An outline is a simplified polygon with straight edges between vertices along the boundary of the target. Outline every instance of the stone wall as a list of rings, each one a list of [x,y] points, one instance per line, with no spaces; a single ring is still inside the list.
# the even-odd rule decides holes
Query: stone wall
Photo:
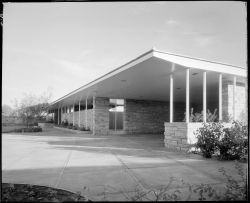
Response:
[[[164,131],[164,122],[169,120],[169,105],[167,102],[155,101],[138,100],[126,99],[125,105],[124,122],[124,131],[129,134],[136,133],[163,133]]]
[[[169,123],[165,122],[164,124],[165,128],[165,132],[164,133],[165,137],[164,142],[166,147],[172,150],[179,151],[188,151],[191,146],[197,142],[197,139],[195,133],[196,132],[198,128],[202,127],[202,122],[192,123],[177,122]],[[232,123],[223,123],[224,127],[230,127]]]

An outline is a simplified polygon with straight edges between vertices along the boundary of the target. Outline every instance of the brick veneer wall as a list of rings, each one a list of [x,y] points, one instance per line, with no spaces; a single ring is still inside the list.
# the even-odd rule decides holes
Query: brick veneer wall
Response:
[[[109,98],[97,97],[96,99],[95,97],[94,112],[94,117],[93,121],[94,129],[94,134],[99,135],[107,135],[109,131]]]
[[[124,122],[124,131],[129,134],[136,133],[163,133],[164,131],[164,122],[169,120],[169,104],[166,102],[156,101],[138,100],[126,99],[125,105]]]

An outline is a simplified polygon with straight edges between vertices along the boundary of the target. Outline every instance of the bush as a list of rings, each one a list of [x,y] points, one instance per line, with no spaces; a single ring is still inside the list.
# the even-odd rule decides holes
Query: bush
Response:
[[[236,160],[242,159],[247,155],[248,151],[248,129],[247,125],[244,125],[240,122],[234,121],[230,128],[226,128],[220,123],[203,123],[203,126],[197,130],[196,134],[197,140],[195,147],[201,150],[203,156],[207,158],[211,158],[211,156],[218,152],[219,158],[225,160],[233,160],[238,159]]]
[[[26,132],[42,132],[42,128],[40,127],[29,127],[31,128],[27,128],[15,129],[14,132],[19,132],[17,133]]]
[[[69,123],[69,125],[67,127],[70,129],[74,128],[73,127],[73,123]]]
[[[195,145],[195,147],[200,149],[202,153],[203,156],[207,158],[211,158],[215,151],[217,151],[218,147],[217,148],[218,144],[221,134],[223,133],[223,125],[220,123],[216,123],[212,122],[214,123],[203,123],[203,126],[197,130],[196,134],[197,138],[197,142]]]
[[[194,109],[193,111],[193,108],[191,108],[190,116],[189,118],[190,122],[203,122],[203,111],[200,112],[202,113],[193,113]],[[217,117],[217,110],[216,108],[212,114],[208,108],[207,113],[207,117],[206,115],[207,121],[208,122],[214,122],[218,120]],[[184,113],[184,118],[183,120],[185,123],[186,119],[186,113]]]
[[[220,158],[226,160],[231,160],[240,159],[244,157],[244,155],[246,155],[248,151],[248,141],[247,137],[248,129],[246,125],[244,125],[240,122],[233,121],[233,126],[230,127],[232,128],[225,128],[224,131],[224,135],[218,144],[218,146],[220,154]]]

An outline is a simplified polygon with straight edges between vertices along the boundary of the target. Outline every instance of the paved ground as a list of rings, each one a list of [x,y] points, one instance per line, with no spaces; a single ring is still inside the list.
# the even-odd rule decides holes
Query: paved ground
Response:
[[[209,183],[218,188],[222,188],[226,179],[217,170],[223,166],[231,175],[236,176],[233,162],[229,161],[220,161],[202,158],[198,155],[173,152],[169,152],[164,148],[162,135],[143,135],[123,136],[119,135],[105,136],[98,136],[74,134],[54,129],[48,129],[42,133],[28,134],[2,134],[2,182],[19,183],[25,183],[50,186],[64,189],[75,192],[80,191],[92,200],[101,200],[104,198],[107,200],[126,200],[136,194],[136,188],[147,190],[154,188],[160,188],[169,183],[171,177],[177,178],[177,181],[171,184],[171,188],[175,189],[177,185],[181,185],[181,179],[191,184]],[[243,164],[246,169],[248,164]]]

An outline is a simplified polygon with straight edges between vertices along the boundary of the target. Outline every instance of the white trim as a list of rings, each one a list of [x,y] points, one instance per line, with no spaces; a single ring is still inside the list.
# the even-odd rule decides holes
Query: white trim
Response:
[[[80,106],[81,98],[79,101],[79,116],[78,125],[80,128]]]
[[[219,77],[219,96],[218,94],[219,98],[219,121],[222,121],[222,75],[220,72]]]
[[[173,121],[173,74],[170,74],[170,123],[174,122]],[[174,64],[173,65],[174,67]]]
[[[233,79],[233,120],[237,119],[236,118],[236,76],[234,76]]]
[[[190,80],[189,76],[190,70],[188,67],[186,70],[186,123],[189,123],[189,111],[190,95],[190,82],[189,78]]]
[[[88,105],[87,99],[89,98],[85,98],[85,128],[87,129],[88,122],[87,118],[88,119],[87,111],[88,109],[87,105]]]
[[[243,77],[247,77],[247,73],[246,69],[239,67],[213,62],[206,61],[204,60],[196,59],[188,57],[180,56],[164,53],[165,52],[154,51],[153,54],[155,57],[178,64],[185,67],[195,68],[200,69],[206,71],[210,71],[223,73],[240,76]]]
[[[206,117],[207,106],[207,102],[206,99],[207,101],[206,88],[206,73],[204,70],[203,75],[203,122],[206,122],[207,118]]]

